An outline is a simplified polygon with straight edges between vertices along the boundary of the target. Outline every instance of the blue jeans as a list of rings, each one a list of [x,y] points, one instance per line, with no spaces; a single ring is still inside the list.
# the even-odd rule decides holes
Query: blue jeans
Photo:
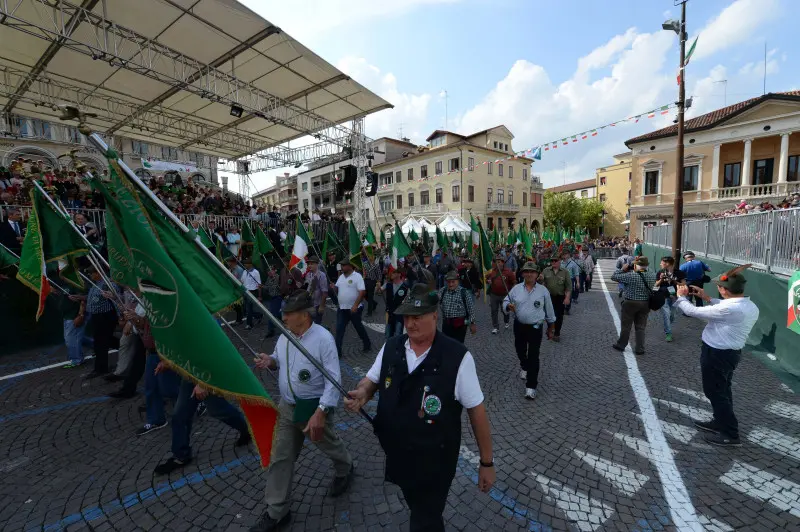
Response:
[[[261,313],[256,311],[256,306],[254,302],[250,298],[245,296],[244,299],[244,303],[246,318],[246,325],[252,327],[253,325],[253,318],[255,317],[260,319],[263,315]],[[251,290],[250,292],[253,296],[258,297],[258,290]]]
[[[195,386],[190,380],[182,379],[179,385],[177,398],[172,416],[172,451],[174,458],[183,462],[192,457],[190,442],[193,420],[199,401],[191,395]],[[249,430],[241,412],[227,401],[219,396],[209,394],[204,400],[208,413],[241,433],[245,433]]]
[[[388,339],[391,337],[402,334],[404,325],[404,321],[403,316],[396,316],[390,314],[388,317],[388,321],[386,325],[385,332],[385,338]]]
[[[581,272],[579,276],[579,292],[584,292],[586,288],[586,284],[587,274],[583,272]]]
[[[580,291],[579,288],[579,281],[578,277],[573,277],[571,278],[572,286],[572,295],[571,300],[577,302]]]
[[[72,319],[64,319],[64,337],[70,362],[74,364],[81,364],[84,358],[82,350],[82,346],[85,329],[85,323],[79,327],[74,326]]]
[[[672,332],[671,325],[674,320],[674,312],[673,301],[671,297],[667,296],[664,305],[661,309],[663,321],[664,331],[665,334],[671,334]]]
[[[363,325],[361,315],[364,307],[359,307],[357,312],[353,313],[350,309],[339,309],[337,312],[336,329],[335,342],[340,359],[342,355],[342,344],[344,337],[347,324],[351,322],[361,340],[362,340],[364,349],[370,349],[371,343],[366,331]]]
[[[163,425],[166,421],[166,417],[164,407],[164,399],[168,397],[173,399],[177,396],[180,377],[174,372],[170,370],[163,371],[157,375],[154,374],[155,369],[160,361],[159,357],[155,351],[149,350],[147,356],[145,370],[145,391],[146,413],[146,423],[153,425]]]
[[[283,300],[281,295],[270,297],[267,303],[267,307],[270,313],[276,318],[280,320],[282,315],[281,310]],[[268,334],[274,334],[276,327],[270,319],[267,324],[268,328]]]

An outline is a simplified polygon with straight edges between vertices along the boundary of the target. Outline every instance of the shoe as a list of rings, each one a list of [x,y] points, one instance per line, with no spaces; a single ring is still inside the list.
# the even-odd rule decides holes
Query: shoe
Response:
[[[509,323],[505,323],[505,329],[509,329],[510,325]]]
[[[625,347],[620,346],[616,343],[611,345],[611,347],[616,350],[624,353]]]
[[[519,378],[525,380],[527,379],[527,371],[525,370],[520,370],[519,373]]]
[[[707,422],[698,421],[694,421],[694,426],[698,429],[710,433],[717,434],[720,432],[718,428],[717,423],[713,419]]]
[[[197,416],[200,417],[206,414],[207,410],[206,404],[203,402],[199,402],[197,406],[196,413]]]
[[[163,428],[167,426],[166,420],[162,425],[150,424],[146,424],[135,432],[137,436],[141,436],[153,431]]]
[[[491,332],[491,334],[496,334],[494,335],[498,334],[498,330],[497,328],[493,328]]]
[[[280,519],[276,520],[269,516],[267,512],[265,512],[257,523],[250,528],[250,532],[271,532],[276,530],[287,523],[290,518],[291,512],[287,512],[287,514]]]
[[[526,388],[525,397],[526,399],[531,400],[535,399],[537,393],[535,389],[531,388]]]
[[[65,369],[70,369],[79,367],[82,365],[82,361],[81,363],[76,363],[70,362],[63,366],[61,366]]]
[[[245,328],[245,330],[249,330],[253,329],[253,326],[249,325],[246,325]]]
[[[554,335],[552,339],[555,342],[560,342],[560,335]]]
[[[673,335],[671,333],[667,333],[666,336],[666,342],[672,342],[673,340]]]
[[[171,473],[171,472],[184,467],[192,462],[191,458],[182,461],[174,458],[170,458],[165,462],[155,467],[154,473],[157,475],[166,475]]]
[[[125,377],[121,375],[112,374],[108,374],[103,377],[107,382],[116,382],[121,381],[125,379]]]
[[[354,473],[354,467],[351,463],[351,467],[349,471],[346,476],[342,477],[335,477],[332,483],[328,493],[329,497],[337,497],[345,492],[348,488],[352,480]]]
[[[733,438],[721,433],[713,433],[715,434],[710,434],[704,437],[705,441],[710,444],[722,447],[741,447],[741,442],[739,438]]]
[[[252,440],[251,434],[247,431],[242,431],[244,432],[240,432],[239,437],[235,443],[235,447],[240,447],[248,445]]]
[[[104,375],[108,373],[109,372],[99,372],[94,370],[85,376],[87,380],[96,378]]]
[[[138,393],[135,391],[129,391],[120,390],[112,392],[107,394],[108,397],[116,399],[127,399],[135,397]]]

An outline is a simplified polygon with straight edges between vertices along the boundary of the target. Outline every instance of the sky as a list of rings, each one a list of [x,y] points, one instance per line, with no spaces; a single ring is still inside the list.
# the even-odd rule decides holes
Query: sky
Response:
[[[664,20],[681,17],[673,0],[564,0],[560,2],[525,0],[307,0],[242,0],[244,4],[396,107],[366,118],[366,134],[372,138],[405,136],[418,145],[436,128],[467,134],[504,123],[514,134],[513,148],[517,151],[596,128],[677,101],[676,71],[679,60],[678,35],[660,28]],[[766,46],[766,92],[781,92],[800,88],[800,53],[793,45],[800,5],[796,0],[688,0],[687,9],[688,46],[699,35],[697,47],[686,73],[686,95],[694,97],[687,118],[763,94]],[[623,141],[673,123],[675,110],[669,114],[601,130],[598,135],[543,153],[542,160],[534,163],[533,173],[542,177],[546,187],[593,178],[595,168],[611,164],[613,155],[627,151]],[[284,170],[252,174],[251,191],[269,187]],[[228,184],[236,191],[236,177]]]

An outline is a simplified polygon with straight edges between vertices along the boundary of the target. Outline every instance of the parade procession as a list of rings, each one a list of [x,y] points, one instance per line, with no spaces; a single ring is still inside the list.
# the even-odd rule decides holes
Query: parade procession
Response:
[[[797,86],[782,73],[795,60],[782,41],[763,48],[763,90],[736,79],[729,24],[739,16],[742,34],[785,27],[771,12],[800,11],[789,2],[720,1],[714,6],[682,0],[633,9],[633,0],[607,8],[628,21],[575,57],[558,52],[578,69],[570,76],[524,50],[496,86],[451,70],[447,90],[410,73],[379,37],[398,30],[414,34],[423,16],[483,25],[493,11],[470,0],[439,6],[341,6],[365,34],[339,39],[346,27],[336,6],[304,0],[294,7],[232,0],[88,0],[79,4],[23,0],[0,4],[0,501],[0,530],[412,531],[800,530],[800,96],[799,91],[767,92],[766,85]],[[427,36],[439,48],[449,39],[487,65],[500,62],[471,41],[450,34]],[[639,53],[672,59],[680,51],[678,74],[634,59]],[[567,14],[542,7],[538,17],[562,28]],[[593,2],[570,0],[571,7],[606,21]],[[662,16],[670,19],[650,34],[632,27]],[[710,60],[726,63],[692,86]],[[443,50],[431,50],[430,65],[447,65]]]

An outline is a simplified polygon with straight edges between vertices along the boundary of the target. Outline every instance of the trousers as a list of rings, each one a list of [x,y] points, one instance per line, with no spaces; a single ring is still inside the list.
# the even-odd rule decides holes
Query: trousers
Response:
[[[441,532],[445,531],[443,515],[452,478],[449,483],[436,482],[421,488],[401,488],[410,510],[410,532]]]
[[[733,410],[733,403],[731,386],[733,373],[741,359],[741,351],[718,349],[711,347],[703,342],[701,349],[701,368],[703,391],[711,403],[714,417],[714,421],[721,433],[733,438],[739,438],[738,421]]]
[[[540,367],[539,355],[543,336],[543,323],[538,328],[530,324],[524,324],[515,319],[514,324],[515,348],[520,364],[521,369],[527,372],[526,388],[536,389],[538,385],[538,375]]]
[[[362,342],[364,349],[369,349],[371,345],[369,338],[362,322],[361,314],[363,310],[363,306],[354,313],[349,309],[339,309],[337,312],[336,329],[335,342],[340,359],[342,355],[342,345],[346,329],[348,323],[352,322],[353,326]]]
[[[116,367],[114,373],[116,376],[123,376],[127,374],[131,366],[134,350],[135,339],[138,335],[131,332],[131,334],[121,336],[120,340]]]
[[[75,326],[72,319],[63,319],[64,331],[64,338],[70,362],[74,364],[81,364],[84,358],[82,346],[86,323],[80,326]]]
[[[374,296],[377,282],[375,280],[365,279],[365,286],[367,306],[367,314],[368,316],[372,314],[377,306]]]
[[[262,315],[258,310],[257,312],[256,306],[249,298],[245,297],[244,300],[244,309],[246,316],[246,325],[252,327],[253,325],[253,319],[256,318],[260,319]],[[249,292],[254,296],[258,297],[258,290],[250,290]]]
[[[468,327],[465,323],[459,327],[455,327],[452,323],[452,320],[448,318],[443,318],[442,325],[442,333],[462,343],[464,343]]]
[[[629,343],[630,333],[632,325],[635,329],[635,343],[634,352],[637,354],[644,354],[645,338],[645,331],[648,317],[650,310],[648,301],[631,300],[625,299],[622,304],[620,336],[616,344],[623,348]]]
[[[498,311],[502,312],[501,308],[505,295],[496,295],[489,293],[490,303],[490,312],[492,324],[495,329],[499,328]],[[509,323],[510,315],[503,312],[504,319],[504,323],[507,324]]]
[[[140,336],[137,334],[131,334],[130,346],[131,358],[128,371],[123,381],[121,391],[132,394],[136,392],[137,386],[145,372],[147,357],[145,348]]]
[[[117,313],[113,311],[92,315],[92,321],[94,332],[94,346],[95,354],[94,371],[103,374],[108,373],[109,369],[108,355],[113,339],[113,335],[117,325]]]
[[[302,450],[305,437],[303,430],[306,424],[293,422],[294,405],[281,401],[278,406],[279,416],[277,430],[270,464],[267,473],[265,496],[269,516],[278,521],[290,511],[290,492],[292,484],[294,465]],[[312,443],[333,461],[336,478],[347,476],[352,466],[352,459],[344,444],[335,431],[333,420],[334,414],[330,413],[326,417],[322,440]]]
[[[565,295],[551,294],[551,300],[555,315],[556,319],[554,326],[554,336],[556,337],[560,336],[563,323],[564,319],[564,312],[565,308],[564,301]]]
[[[403,329],[404,325],[404,318],[400,315],[388,314],[387,318],[387,322],[385,330],[385,338],[387,339],[393,336],[402,334]]]

